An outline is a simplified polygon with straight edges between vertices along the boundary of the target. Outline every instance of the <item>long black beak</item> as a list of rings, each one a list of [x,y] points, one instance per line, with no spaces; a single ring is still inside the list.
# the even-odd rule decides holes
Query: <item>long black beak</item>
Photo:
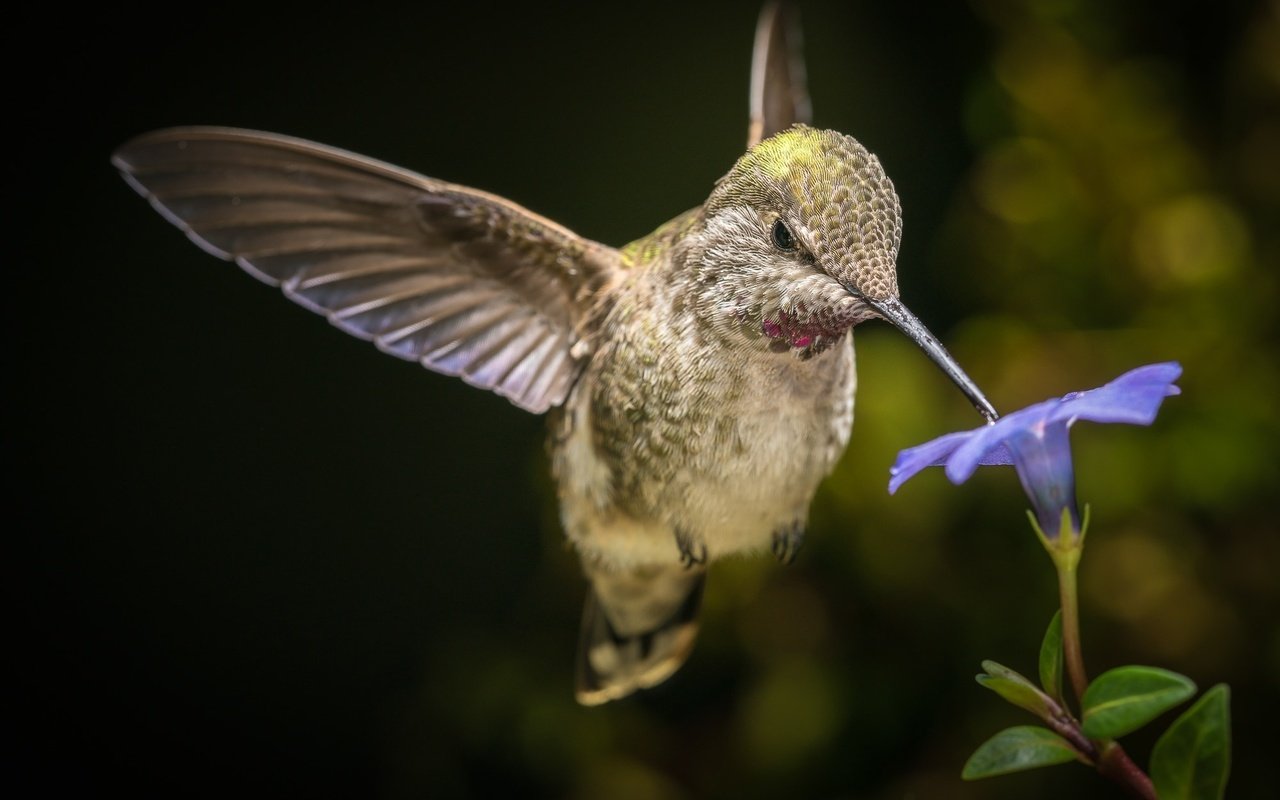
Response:
[[[999,415],[977,386],[942,345],[915,315],[906,308],[897,298],[875,299],[863,296],[862,299],[885,319],[901,330],[921,348],[965,394],[978,411],[990,422],[997,420]]]

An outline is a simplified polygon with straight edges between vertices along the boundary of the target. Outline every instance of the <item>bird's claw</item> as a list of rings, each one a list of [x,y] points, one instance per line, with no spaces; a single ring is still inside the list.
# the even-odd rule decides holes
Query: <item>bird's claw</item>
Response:
[[[786,565],[793,563],[805,540],[805,531],[802,523],[797,522],[774,532],[772,542],[772,551],[778,561]]]
[[[695,542],[692,536],[682,531],[677,531],[675,537],[680,553],[682,565],[687,569],[707,564],[707,549],[704,542]]]

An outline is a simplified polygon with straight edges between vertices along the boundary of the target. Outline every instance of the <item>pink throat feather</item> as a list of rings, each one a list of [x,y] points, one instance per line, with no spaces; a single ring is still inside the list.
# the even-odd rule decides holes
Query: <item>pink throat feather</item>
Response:
[[[798,320],[786,311],[779,311],[774,318],[766,318],[762,321],[761,330],[769,338],[788,342],[792,348],[803,349],[810,346],[819,337],[835,339],[845,332],[846,326],[835,329],[812,319]]]

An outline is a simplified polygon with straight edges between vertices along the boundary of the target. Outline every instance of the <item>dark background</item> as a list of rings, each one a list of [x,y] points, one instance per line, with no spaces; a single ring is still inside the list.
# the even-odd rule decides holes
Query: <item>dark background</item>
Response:
[[[1074,797],[1112,790],[1074,765],[967,785],[957,777],[968,752],[1001,727],[1032,722],[971,681],[983,657],[1030,672],[1056,596],[1049,565],[1026,527],[1013,474],[990,470],[959,489],[933,473],[887,496],[887,469],[898,449],[979,421],[941,375],[887,326],[860,328],[858,416],[849,453],[816,501],[809,547],[790,569],[764,558],[718,565],[711,577],[702,639],[688,666],[660,689],[599,709],[575,706],[570,675],[583,583],[558,530],[539,421],[497,398],[379,354],[195,248],[127,188],[108,164],[111,150],[133,134],[180,123],[243,126],[314,139],[509,197],[591,238],[620,246],[702,200],[743,149],[755,4],[607,4],[577,9],[417,3],[343,10],[232,3],[84,15],[54,5],[11,18],[7,233],[19,241],[4,299],[8,338],[6,585],[11,632],[6,783],[32,782],[32,794],[129,792],[135,796]],[[1149,431],[1082,426],[1075,434],[1081,498],[1095,505],[1082,579],[1085,653],[1092,670],[1146,661],[1234,687],[1235,797],[1259,796],[1277,781],[1273,723],[1280,709],[1276,515],[1276,279],[1280,165],[1280,23],[1274,3],[988,2],[965,4],[802,3],[815,123],[855,135],[881,158],[903,201],[906,230],[899,265],[903,296],[1003,409],[1101,383],[1138,364],[1180,359],[1184,390]],[[1144,764],[1156,731],[1125,740]]]

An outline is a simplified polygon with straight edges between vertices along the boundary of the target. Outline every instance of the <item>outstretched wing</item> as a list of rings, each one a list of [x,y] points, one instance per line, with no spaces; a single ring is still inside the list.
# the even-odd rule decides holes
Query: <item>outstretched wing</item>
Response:
[[[275,134],[225,128],[179,128],[146,133],[122,146],[112,159],[127,181],[204,250],[238,265],[349,333],[374,342],[381,350],[502,395],[518,406],[538,414],[564,401],[587,351],[579,342],[579,327],[599,290],[612,280],[619,266],[616,250],[591,241],[497,196],[436,180],[345,151]]]
[[[758,21],[751,74],[748,148],[796,123],[810,123],[812,113],[807,87],[798,13],[786,2],[772,2],[765,6]]]

